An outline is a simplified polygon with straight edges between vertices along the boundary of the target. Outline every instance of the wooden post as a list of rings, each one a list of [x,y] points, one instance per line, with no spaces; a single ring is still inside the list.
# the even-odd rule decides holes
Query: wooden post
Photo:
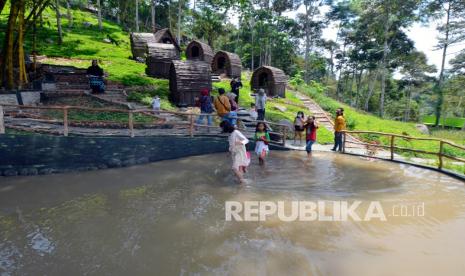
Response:
[[[5,126],[4,119],[3,106],[0,105],[0,134],[5,134]]]
[[[193,137],[194,135],[194,117],[192,113],[189,116],[190,124],[189,131],[190,137]]]
[[[128,126],[129,126],[130,136],[132,139],[135,135],[134,134],[134,123],[133,112],[131,111],[129,111]]]
[[[343,132],[343,139],[342,152],[345,153],[346,153],[346,134],[347,136],[346,132]]]
[[[390,155],[391,153],[390,159],[393,160],[394,160],[394,144],[395,136],[392,135],[391,137],[390,146]]]
[[[286,144],[287,136],[287,126],[283,126],[283,146],[287,145]]]
[[[439,160],[438,169],[441,170],[442,170],[443,166],[443,153],[444,145],[443,141],[440,141],[440,147],[438,155]]]
[[[63,126],[64,130],[63,132],[64,136],[68,136],[69,132],[68,123],[68,109],[69,108],[65,107],[63,109]]]

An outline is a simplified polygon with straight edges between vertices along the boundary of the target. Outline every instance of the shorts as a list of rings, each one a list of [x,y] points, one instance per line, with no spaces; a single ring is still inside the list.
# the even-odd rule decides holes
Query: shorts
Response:
[[[297,126],[296,124],[295,129],[295,131],[298,132],[303,132],[304,131],[304,127],[302,126]]]
[[[316,141],[311,140],[307,140],[306,149],[307,153],[311,153],[312,151],[312,147],[315,142]]]

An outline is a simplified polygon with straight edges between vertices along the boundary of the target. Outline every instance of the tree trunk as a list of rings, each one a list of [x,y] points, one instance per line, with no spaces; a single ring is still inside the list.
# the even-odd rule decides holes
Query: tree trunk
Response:
[[[97,0],[98,16],[98,22],[99,30],[102,31],[103,29],[102,19],[102,15],[101,0]]]
[[[389,22],[389,12],[386,17],[387,17],[387,19],[384,26],[384,34],[383,55],[382,60],[381,75],[381,90],[380,99],[379,116],[382,118],[384,115],[385,94],[386,86],[387,64],[387,57],[389,53],[389,46],[388,41],[390,25]]]
[[[70,0],[68,0],[66,1],[67,7],[67,11],[68,23],[68,27],[71,28],[73,27],[73,18],[71,6]]]
[[[308,6],[309,5],[305,5],[306,15],[306,21],[304,26],[305,30],[305,47],[304,64],[305,72],[304,77],[305,83],[309,83],[310,82],[309,69],[309,65],[310,43],[309,16],[310,10]]]
[[[59,1],[60,0],[56,0],[55,2],[56,18],[57,22],[58,38],[58,44],[61,45],[63,41],[63,35],[62,30],[61,17]]]
[[[356,78],[356,92],[354,106],[355,107],[357,108],[358,106],[359,97],[360,95],[361,83],[363,75],[364,69],[362,68]]]
[[[251,32],[251,69],[253,72],[254,68],[254,37],[254,30],[255,26],[253,18],[252,17]]]
[[[177,33],[177,37],[178,43],[180,46],[181,42],[181,30],[182,12],[182,0],[178,0],[178,20]]]
[[[447,50],[449,45],[450,25],[451,4],[449,2],[449,5],[447,9],[446,18],[446,31],[445,35],[443,51],[442,56],[442,60],[440,73],[436,86],[436,91],[438,94],[438,98],[436,104],[436,108],[435,113],[436,117],[435,124],[436,128],[439,124],[440,120],[444,98],[443,87],[442,87],[444,79],[445,63],[447,54]]]
[[[369,111],[369,102],[374,92],[374,89],[375,83],[378,77],[378,71],[379,70],[375,69],[376,71],[373,77],[373,74],[370,70],[369,77],[370,81],[369,84],[369,89],[368,94],[365,101],[365,105],[364,107],[365,111]]]
[[[4,60],[1,69],[0,75],[2,78],[2,85],[3,83],[3,77],[5,74],[6,88],[9,89],[14,89],[14,61],[13,57],[14,51],[14,36],[15,28],[19,10],[17,2],[15,2],[10,8],[10,13],[8,18],[8,22],[5,36],[4,47],[3,46],[4,52]]]
[[[168,18],[169,28],[171,32],[172,30],[172,25],[171,10],[171,0],[169,0],[168,9]]]
[[[156,0],[152,0],[151,11],[151,18],[152,32],[156,33]]]
[[[139,32],[139,0],[135,0],[135,28],[136,32]]]
[[[8,0],[0,0],[0,13],[1,13],[7,1]]]
[[[19,9],[18,30],[18,60],[19,76],[19,80],[18,87],[21,89],[28,82],[27,77],[24,49],[24,38],[25,22],[24,17],[25,7],[24,0],[19,0],[19,5],[20,5]]]

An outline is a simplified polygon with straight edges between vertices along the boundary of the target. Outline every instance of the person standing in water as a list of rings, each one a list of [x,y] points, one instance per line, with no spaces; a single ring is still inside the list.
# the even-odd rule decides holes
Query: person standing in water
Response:
[[[334,140],[335,142],[332,151],[338,151],[342,152],[343,142],[343,131],[346,130],[346,121],[344,117],[344,112],[343,108],[339,108],[336,112],[336,116],[334,124],[334,131],[335,136]]]
[[[270,137],[267,128],[266,124],[263,122],[259,122],[256,127],[255,138],[256,145],[255,148],[255,152],[259,158],[259,162],[260,166],[265,164],[265,159],[269,152],[269,147],[268,145],[270,141]]]
[[[246,144],[250,143],[246,137],[231,124],[227,121],[223,121],[220,125],[222,128],[224,133],[228,133],[229,135],[228,142],[229,140],[229,151],[231,154],[233,163],[232,168],[236,176],[241,184],[245,183],[244,175],[246,172],[246,170],[250,163],[250,157],[246,149]]]
[[[312,147],[315,142],[316,142],[317,136],[317,129],[319,128],[318,124],[315,119],[315,116],[309,116],[305,124],[304,123],[304,128],[306,131],[306,149],[308,157],[311,157],[312,153]]]
[[[294,144],[296,144],[297,138],[298,136],[299,141],[299,145],[301,145],[302,139],[302,135],[304,131],[305,117],[304,113],[301,111],[299,111],[294,121]]]

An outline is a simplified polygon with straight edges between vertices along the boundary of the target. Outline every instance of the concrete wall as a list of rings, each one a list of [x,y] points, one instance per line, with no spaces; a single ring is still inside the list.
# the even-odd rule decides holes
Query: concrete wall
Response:
[[[81,171],[114,168],[197,155],[224,152],[228,151],[227,138],[215,137],[186,137],[174,136],[140,137],[131,138],[127,137],[68,137],[45,135],[19,135],[7,134],[0,136],[0,175],[6,176],[27,175],[48,174],[75,171]],[[250,143],[250,151],[255,146]]]

